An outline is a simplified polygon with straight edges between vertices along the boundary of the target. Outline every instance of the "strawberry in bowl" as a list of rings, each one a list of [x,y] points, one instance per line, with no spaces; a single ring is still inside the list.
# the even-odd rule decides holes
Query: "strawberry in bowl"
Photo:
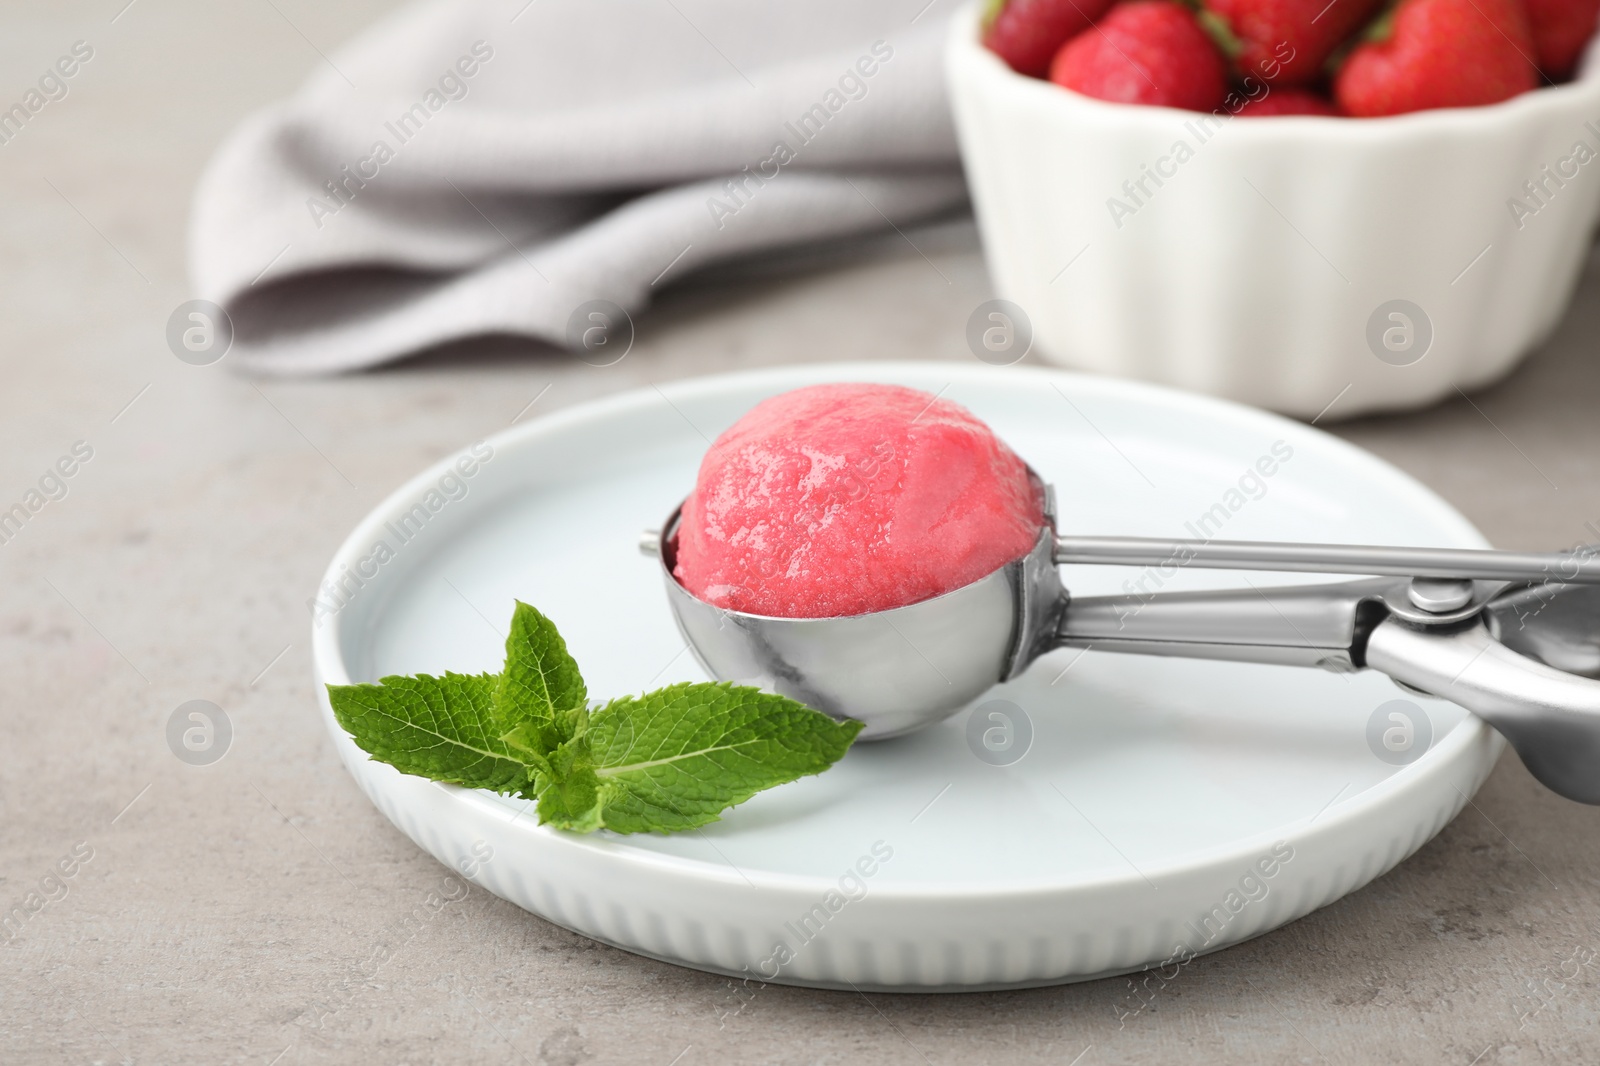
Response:
[[[1094,28],[1095,32],[1078,34],[1058,51],[1049,70],[1051,82],[1100,99],[1207,111],[1222,104],[1227,88],[1226,62],[1189,10],[1169,0],[1135,0],[1117,5]]]
[[[1374,117],[1437,108],[1494,104],[1533,89],[1539,84],[1532,33],[1521,0],[1403,0],[1341,64],[1335,80],[1335,94],[1343,112],[1356,117]]]
[[[1021,75],[1044,78],[1072,91],[1102,100],[1210,111],[1225,105],[1231,114],[1377,117],[1427,109],[1489,105],[1570,77],[1600,18],[1600,0],[1337,0],[1002,0],[986,9],[982,43]],[[1293,103],[1263,104],[1272,91],[1293,88]]]

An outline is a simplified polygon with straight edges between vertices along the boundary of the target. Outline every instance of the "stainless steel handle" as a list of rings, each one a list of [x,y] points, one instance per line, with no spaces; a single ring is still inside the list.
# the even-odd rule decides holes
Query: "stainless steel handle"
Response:
[[[1302,586],[1077,597],[1069,599],[1057,630],[1058,645],[1104,651],[1309,666],[1349,673],[1359,667],[1352,657],[1362,639],[1363,603],[1382,603],[1404,593],[1407,583],[1385,578]],[[1371,621],[1382,617],[1387,608],[1376,608]]]
[[[1583,803],[1600,804],[1600,681],[1576,675],[1521,654],[1494,637],[1484,621],[1503,605],[1478,599],[1458,613],[1421,624],[1401,616],[1410,582],[1380,578],[1307,586],[1070,598],[1058,624],[1056,644],[1102,651],[1318,667],[1344,672],[1369,666],[1414,689],[1455,702],[1490,723],[1515,747],[1530,772],[1554,792]],[[1585,589],[1577,599],[1514,637],[1531,650],[1545,648],[1557,636],[1556,650],[1569,657],[1589,655],[1596,640],[1596,598]],[[1504,630],[1511,624],[1504,616],[1496,622]]]
[[[1367,639],[1365,654],[1367,664],[1410,686],[1459,704],[1494,726],[1515,747],[1529,771],[1552,791],[1579,802],[1600,805],[1600,682],[1561,671],[1518,654],[1493,638],[1481,622],[1450,632],[1424,631],[1389,618],[1376,626]]]
[[[1589,546],[1561,553],[1526,553],[1483,550],[1275,542],[1179,540],[1133,537],[1058,536],[1055,561],[1059,564],[1185,567],[1495,580],[1600,583],[1600,548]]]

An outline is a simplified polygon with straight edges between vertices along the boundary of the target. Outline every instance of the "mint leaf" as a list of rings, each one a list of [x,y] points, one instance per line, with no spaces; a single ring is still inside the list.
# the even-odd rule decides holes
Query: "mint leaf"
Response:
[[[556,739],[537,748],[542,754],[579,731],[587,704],[587,690],[581,674],[553,622],[532,606],[516,600],[506,648],[506,661],[495,696],[495,708],[507,732],[537,723],[540,729],[523,729],[525,740],[553,726]]]
[[[426,675],[385,677],[376,685],[327,686],[335,717],[364,751],[406,773],[470,787],[512,792],[529,786],[532,768],[500,738],[493,709],[499,679],[494,675],[466,675],[447,673],[442,677]]]
[[[565,743],[551,753],[547,762],[548,769],[537,777],[534,794],[538,801],[537,812],[540,823],[587,834],[602,827],[601,812],[603,807],[601,784],[590,763],[586,738],[580,737]]]
[[[586,834],[603,827],[622,833],[677,831],[715,822],[722,811],[767,788],[826,770],[844,754],[862,727],[861,722],[839,722],[787,698],[727,684],[678,684],[638,697],[624,697],[590,712],[584,680],[553,623],[535,609],[518,601],[507,646],[507,660],[501,675],[390,676],[373,685],[327,686],[336,718],[364,751],[408,774],[535,799],[539,823]]]
[[[586,737],[589,759],[599,783],[600,823],[616,832],[667,832],[696,827],[717,820],[721,812],[770,787],[825,770],[843,755],[863,725],[855,721],[840,722],[787,698],[724,683],[677,684],[646,695],[617,699],[591,714]]]

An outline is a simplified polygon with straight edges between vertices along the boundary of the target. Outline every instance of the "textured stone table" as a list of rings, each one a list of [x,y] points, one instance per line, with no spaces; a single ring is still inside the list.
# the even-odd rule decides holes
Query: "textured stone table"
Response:
[[[278,96],[385,5],[284,0],[209,5],[189,0],[29,0],[0,14],[5,104],[81,38],[96,54],[0,156],[4,386],[0,396],[0,503],[12,504],[80,440],[94,455],[0,553],[0,905],[9,910],[44,885],[52,900],[0,938],[0,1061],[7,1063],[677,1063],[1346,1063],[1506,1063],[1594,1061],[1600,966],[1561,980],[1562,962],[1600,945],[1600,813],[1542,792],[1509,754],[1471,807],[1403,866],[1341,902],[1275,933],[1195,963],[1144,1012],[1117,1025],[1125,979],[1007,994],[870,996],[769,987],[737,1015],[729,981],[598,946],[475,890],[425,920],[412,919],[447,873],[388,824],[338,766],[312,703],[305,599],[333,548],[361,515],[405,476],[458,444],[505,427],[548,384],[538,412],[649,382],[737,367],[828,358],[967,358],[961,326],[988,288],[971,223],[959,220],[910,233],[927,260],[897,236],[675,291],[641,323],[637,350],[616,368],[592,369],[546,349],[506,342],[433,355],[384,374],[320,382],[258,383],[176,361],[163,343],[166,316],[187,297],[181,242],[189,193],[210,148],[246,110]],[[1331,427],[1432,484],[1504,547],[1542,548],[1593,538],[1600,516],[1600,266],[1592,266],[1556,339],[1503,385],[1430,411]],[[232,750],[214,767],[186,766],[167,748],[167,717],[188,699],[214,700],[232,716]]]

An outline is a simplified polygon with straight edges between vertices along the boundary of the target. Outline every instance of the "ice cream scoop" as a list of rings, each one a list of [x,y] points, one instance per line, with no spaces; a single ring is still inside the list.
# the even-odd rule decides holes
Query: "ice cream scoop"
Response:
[[[1600,547],[1545,554],[1443,549],[1100,537],[1057,537],[1048,515],[1032,551],[962,588],[906,607],[847,617],[781,618],[730,611],[695,598],[672,575],[679,517],[675,512],[661,531],[646,531],[641,547],[660,556],[673,618],[699,661],[713,677],[775,690],[827,713],[864,722],[863,740],[906,734],[955,714],[995,684],[1017,677],[1040,655],[1059,648],[1318,667],[1338,672],[1375,668],[1409,688],[1453,701],[1487,721],[1515,747],[1531,773],[1554,792],[1583,803],[1600,804],[1600,604]],[[1299,586],[1071,598],[1059,582],[1056,563],[1387,574],[1392,576]]]

